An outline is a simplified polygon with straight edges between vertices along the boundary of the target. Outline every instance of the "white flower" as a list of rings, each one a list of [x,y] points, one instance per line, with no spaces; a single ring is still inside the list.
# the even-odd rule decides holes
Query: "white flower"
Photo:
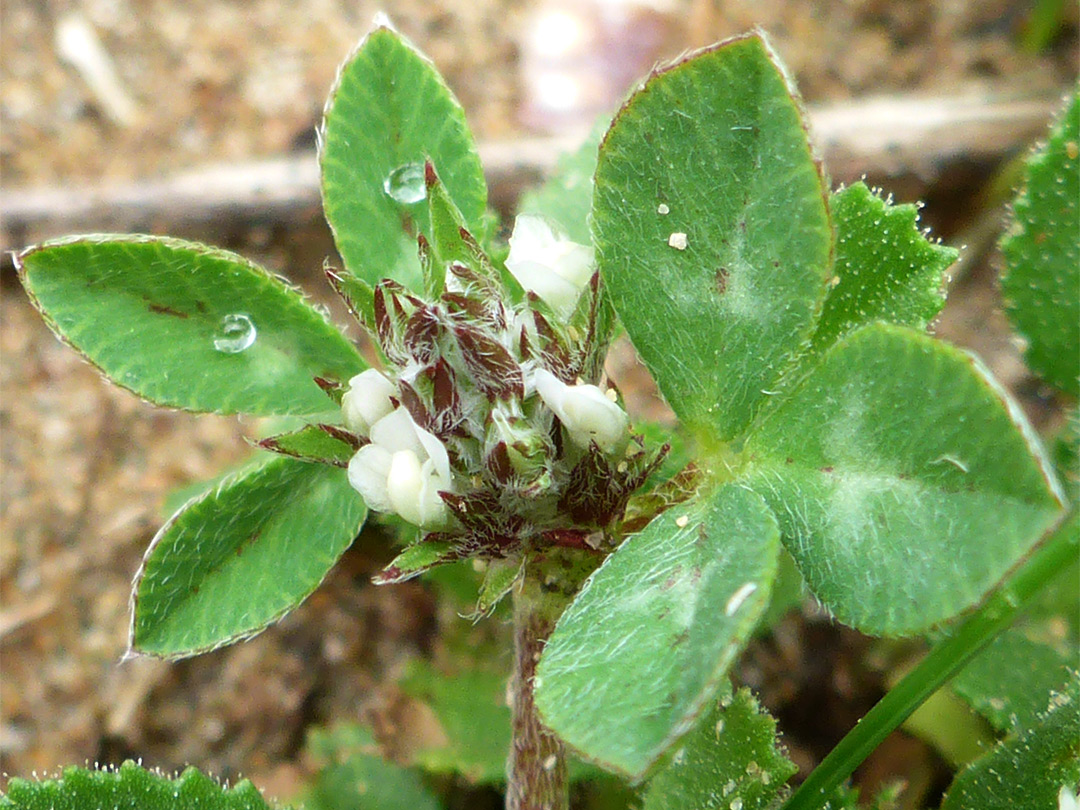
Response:
[[[373,425],[392,411],[394,406],[390,399],[394,392],[394,386],[384,375],[372,368],[353,377],[349,382],[349,389],[342,397],[342,414],[346,427],[355,433],[366,436]]]
[[[615,452],[628,438],[628,418],[625,412],[598,387],[591,384],[567,385],[545,369],[537,369],[535,373],[535,388],[540,397],[555,414],[566,429],[572,441],[585,449],[593,441],[606,453]]]
[[[1061,785],[1058,796],[1058,810],[1080,810],[1080,800],[1077,795],[1076,790],[1068,785]]]
[[[399,407],[377,421],[370,428],[371,443],[361,448],[350,461],[348,472],[349,482],[363,497],[368,507],[377,511],[395,512],[408,522],[426,529],[438,528],[445,524],[449,512],[437,492],[453,490],[453,482],[446,448],[436,436],[416,425],[406,409]]]
[[[402,450],[393,454],[386,484],[389,498],[394,510],[405,520],[423,528],[438,528],[445,524],[448,514],[447,507],[437,492],[449,490],[449,485],[439,475],[431,458],[421,463],[416,454],[410,450]]]
[[[580,295],[593,273],[593,248],[570,241],[563,233],[557,232],[545,218],[535,215],[519,215],[516,219],[514,229],[509,241],[510,251],[506,261],[506,267],[526,290],[533,291],[552,308],[559,317],[568,318],[572,315]]]
[[[351,459],[348,466],[348,479],[350,484],[362,497],[368,508],[378,511],[387,512],[394,511],[388,495],[387,483],[393,454],[385,448],[375,444],[368,444],[361,448]]]

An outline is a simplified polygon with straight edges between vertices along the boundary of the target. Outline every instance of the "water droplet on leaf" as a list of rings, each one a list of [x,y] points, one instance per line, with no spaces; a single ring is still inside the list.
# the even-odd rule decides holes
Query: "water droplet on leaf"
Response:
[[[257,332],[255,325],[247,315],[239,313],[225,315],[212,343],[217,351],[229,354],[241,353],[255,343]]]
[[[425,174],[423,163],[406,163],[394,170],[384,179],[383,188],[386,194],[398,203],[405,204],[413,204],[423,201],[426,197]]]

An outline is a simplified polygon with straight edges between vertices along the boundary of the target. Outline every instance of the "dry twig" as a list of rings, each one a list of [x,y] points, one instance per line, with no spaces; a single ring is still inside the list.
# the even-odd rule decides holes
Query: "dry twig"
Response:
[[[8,189],[0,203],[4,243],[10,247],[65,233],[95,230],[193,233],[213,223],[286,223],[317,214],[319,204],[318,167],[312,153],[236,164],[208,166],[157,180],[126,185]],[[850,182],[864,175],[876,183],[899,177],[913,177],[923,189],[958,159],[981,165],[991,164],[1040,136],[1059,101],[1056,97],[1026,97],[1016,91],[1000,90],[952,96],[872,98],[810,108],[811,128],[835,182]],[[521,189],[543,177],[554,165],[558,156],[579,143],[579,135],[480,144],[495,206],[510,208]]]

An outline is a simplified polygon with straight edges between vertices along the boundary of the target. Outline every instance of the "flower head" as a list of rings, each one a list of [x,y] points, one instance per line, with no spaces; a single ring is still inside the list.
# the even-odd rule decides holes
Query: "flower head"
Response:
[[[602,376],[602,355],[614,326],[601,303],[602,285],[593,268],[593,249],[573,243],[540,216],[518,217],[506,266],[531,294],[520,300],[505,287],[503,274],[464,227],[456,231],[461,243],[444,233],[418,239],[428,297],[387,278],[373,286],[369,317],[361,319],[387,362],[385,374],[369,370],[353,378],[341,403],[345,424],[358,438],[347,478],[372,510],[395,514],[423,530],[435,556],[429,561],[403,570],[392,564],[380,581],[397,581],[431,565],[462,558],[504,559],[555,545],[582,544],[590,533],[612,531],[626,516],[633,496],[660,463],[667,448],[647,454],[641,437],[631,437],[628,417],[612,394],[593,384]],[[641,521],[640,509],[629,519]]]
[[[525,289],[536,293],[559,317],[568,318],[573,314],[579,296],[593,274],[594,249],[573,242],[554,228],[548,220],[540,216],[523,214],[516,218],[514,230],[509,241],[510,251],[505,265]]]

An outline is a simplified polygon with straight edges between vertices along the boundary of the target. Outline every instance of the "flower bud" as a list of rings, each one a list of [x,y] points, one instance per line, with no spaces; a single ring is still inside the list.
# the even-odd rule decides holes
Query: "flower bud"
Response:
[[[391,467],[392,453],[385,448],[375,444],[368,444],[361,448],[350,460],[347,471],[349,483],[362,497],[369,509],[385,512],[393,511],[393,507],[388,494],[387,482]]]
[[[565,319],[572,315],[580,295],[593,273],[593,248],[570,241],[563,233],[557,232],[545,218],[534,215],[519,215],[516,219],[514,229],[509,241],[510,251],[506,261],[506,267],[526,290],[534,292],[549,305],[556,314]]]
[[[366,436],[375,423],[389,414],[395,408],[390,399],[395,390],[391,382],[377,370],[369,369],[353,377],[349,382],[349,388],[342,397],[342,414],[346,427],[358,435]]]
[[[448,517],[448,509],[437,492],[449,489],[449,483],[439,475],[431,459],[422,463],[412,450],[401,450],[393,454],[386,484],[389,499],[394,511],[407,521],[424,529],[436,529],[444,525]]]
[[[554,450],[546,439],[521,416],[507,414],[501,403],[491,410],[491,421],[487,431],[487,440],[490,452],[500,444],[504,445],[507,462],[520,481],[532,482],[547,469],[548,458],[554,454]]]
[[[628,439],[628,418],[625,412],[598,387],[591,384],[567,385],[545,369],[537,369],[535,373],[535,388],[542,400],[556,415],[566,429],[571,441],[584,448],[594,441],[604,453],[614,453]]]

